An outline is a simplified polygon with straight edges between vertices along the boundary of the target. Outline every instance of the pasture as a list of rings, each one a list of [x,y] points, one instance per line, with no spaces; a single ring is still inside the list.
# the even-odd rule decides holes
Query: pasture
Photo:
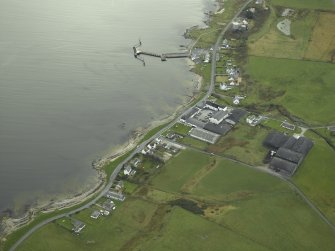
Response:
[[[204,166],[210,163],[210,157],[204,154],[200,154],[197,152],[188,150],[184,150],[178,155],[174,158],[169,161],[162,169],[160,174],[153,178],[151,184],[155,187],[161,190],[171,192],[179,192],[185,182],[196,172]]]
[[[312,124],[329,124],[335,122],[335,113],[332,111],[335,106],[335,86],[333,83],[335,76],[335,65],[327,63],[295,60],[282,59],[259,57],[250,56],[247,65],[247,71],[250,76],[254,80],[254,84],[249,88],[248,99],[245,100],[250,104],[259,104],[266,105],[275,104],[284,106],[290,113],[302,119],[306,122]]]
[[[248,44],[248,55],[271,57],[297,59],[302,59],[307,49],[314,25],[317,19],[317,12],[306,10],[300,10],[290,19],[292,20],[291,29],[291,35],[287,36],[280,32],[277,27],[277,23],[284,19],[278,16],[281,13],[272,13],[260,32],[255,34],[251,35]],[[274,8],[271,12],[275,12]]]
[[[294,177],[295,182],[314,203],[335,223],[335,182],[334,184],[335,170],[334,166],[335,160],[335,152],[325,141],[314,134],[310,132],[307,132],[306,136],[312,138],[314,142],[314,146],[300,167]]]
[[[86,226],[80,235],[75,235],[69,231],[69,226],[55,223],[50,223],[35,233],[19,247],[19,251],[61,250],[65,251],[76,250],[155,250],[159,251],[176,250],[220,250],[224,249],[236,251],[247,250],[334,250],[335,244],[334,233],[302,199],[284,181],[242,165],[219,157],[215,157],[197,152],[185,150],[166,165],[160,174],[153,178],[152,187],[143,187],[142,191],[138,191],[121,203],[117,203],[117,208],[109,217],[101,217],[96,220],[90,218],[91,209],[87,209],[72,217],[85,222]],[[180,204],[172,204],[170,200],[175,200],[182,197],[185,201],[193,201],[193,206],[201,208],[204,213],[194,213],[191,208],[185,208]],[[169,191],[165,192],[156,189],[164,189]]]
[[[293,8],[310,9],[332,10],[335,10],[335,2],[332,0],[270,0],[271,2],[271,4],[280,6]]]
[[[214,145],[210,145],[207,150],[216,154],[230,157],[244,162],[250,164],[258,165],[262,165],[262,162],[268,150],[262,146],[262,143],[269,131],[267,129],[259,127],[252,127],[244,123],[240,123],[231,131],[225,136],[220,138],[218,142]]]
[[[310,41],[304,56],[306,59],[323,61],[335,63],[335,25],[334,27],[335,19],[335,12],[320,12],[315,26],[311,36]]]

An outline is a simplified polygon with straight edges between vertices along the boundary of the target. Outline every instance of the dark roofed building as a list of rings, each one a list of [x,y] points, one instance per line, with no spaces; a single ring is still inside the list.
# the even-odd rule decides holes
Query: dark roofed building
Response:
[[[278,132],[273,131],[267,136],[263,143],[266,147],[274,149],[277,149],[284,145],[289,138],[290,137],[286,135]]]
[[[270,168],[278,172],[280,172],[288,176],[292,176],[296,170],[308,153],[313,146],[313,142],[311,140],[304,137],[300,137],[297,139],[293,137],[288,137],[287,135],[277,132],[271,132],[268,136],[264,142],[264,145],[268,147],[272,150],[275,150],[276,152],[274,156],[270,162]]]
[[[279,172],[287,176],[291,176],[294,173],[298,166],[297,164],[291,162],[284,159],[282,159],[278,157],[274,157],[271,161],[270,166],[270,168],[277,172]]]
[[[281,146],[288,149],[293,149],[293,147],[295,144],[297,140],[296,138],[292,137],[291,137]]]
[[[247,113],[248,112],[242,109],[235,109],[231,111],[229,116],[225,119],[228,120],[230,120],[236,123],[238,123],[242,117],[246,115]]]
[[[215,124],[210,122],[205,125],[204,129],[218,134],[223,135],[227,134],[232,128],[230,125],[224,122],[219,123],[221,124]]]
[[[275,156],[279,158],[284,159],[288,161],[292,162],[298,165],[303,158],[303,154],[296,152],[292,151],[292,150],[281,147],[282,148],[279,148]]]
[[[200,128],[193,128],[189,133],[190,136],[197,139],[213,144],[216,142],[220,135]]]
[[[190,111],[181,117],[182,118],[180,119],[185,121],[191,117],[199,111],[199,109],[195,107],[190,110],[192,111]]]
[[[185,121],[185,122],[190,125],[194,127],[202,128],[204,127],[206,123],[192,117],[191,117],[189,118]]]
[[[309,151],[310,151],[313,146],[313,142],[309,139],[304,137],[300,137],[296,142],[293,147],[292,150],[296,152],[300,153],[304,155],[307,155]]]

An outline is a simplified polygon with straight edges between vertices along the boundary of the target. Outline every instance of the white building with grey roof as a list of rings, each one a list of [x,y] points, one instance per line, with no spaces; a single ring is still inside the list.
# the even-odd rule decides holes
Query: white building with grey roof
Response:
[[[216,124],[220,124],[224,119],[228,117],[229,113],[227,110],[221,110],[219,111],[213,115],[214,116],[209,119],[210,122]]]

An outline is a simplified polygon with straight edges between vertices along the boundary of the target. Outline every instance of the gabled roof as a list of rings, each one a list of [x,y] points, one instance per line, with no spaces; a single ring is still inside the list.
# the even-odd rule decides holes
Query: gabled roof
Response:
[[[238,123],[242,117],[246,115],[247,113],[248,112],[242,109],[235,109],[231,111],[229,116],[226,118],[228,119],[235,122],[236,123]]]
[[[267,137],[266,138],[263,143],[264,145],[265,146],[269,148],[273,148],[277,149],[283,146],[289,138],[290,137],[286,135],[278,132],[272,131],[274,132],[269,133]]]
[[[218,121],[223,120],[226,116],[227,118],[228,112],[229,111],[224,111],[223,110],[216,112],[212,118]]]
[[[198,113],[199,109],[195,107],[190,110],[192,111],[190,111],[181,117],[181,119],[186,120],[196,113],[197,111]]]
[[[300,137],[296,142],[293,147],[292,150],[302,154],[304,155],[308,155],[307,154],[313,146],[313,142],[309,139],[304,137]]]
[[[217,134],[203,129],[197,128],[192,128],[190,132],[190,136],[201,140],[213,144],[216,142],[220,135]]]
[[[124,167],[124,170],[129,172],[133,170],[132,169],[130,165],[128,165]]]
[[[303,158],[303,154],[296,152],[292,151],[292,150],[281,147],[277,152],[275,156],[279,158],[284,159],[291,162],[298,164]]]
[[[284,172],[285,174],[290,176],[293,175],[299,165],[313,146],[313,142],[311,140],[304,137],[301,137],[297,139],[293,137],[289,137],[281,133],[277,132],[271,132],[268,136],[264,142],[264,145],[273,149],[278,149],[275,155],[270,163],[270,168],[271,168],[277,171]]]
[[[223,106],[210,101],[206,101],[206,103],[204,104],[217,108],[218,109],[219,108],[223,109],[227,107],[225,106]]]
[[[219,123],[221,124],[215,124],[210,122],[205,125],[204,129],[218,134],[223,135],[227,134],[231,129],[232,127],[228,124],[224,122]]]
[[[204,127],[206,123],[203,122],[194,118],[188,118],[186,121],[187,123],[192,124],[192,125],[197,127],[202,128]]]
[[[275,170],[285,174],[285,175],[292,176],[295,171],[298,165],[289,161],[276,157],[275,157],[271,160],[270,165],[270,167]]]

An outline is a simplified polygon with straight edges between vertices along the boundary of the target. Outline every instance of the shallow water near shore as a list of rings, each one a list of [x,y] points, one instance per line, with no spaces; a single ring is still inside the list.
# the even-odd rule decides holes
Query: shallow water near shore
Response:
[[[187,95],[192,95],[194,84],[197,77],[191,73],[184,59],[169,60],[163,63],[158,58],[145,58],[146,66],[132,56],[132,47],[141,38],[145,50],[159,53],[180,51],[180,46],[189,43],[182,36],[186,28],[196,25],[201,25],[205,18],[204,11],[214,8],[214,0],[171,0],[167,1],[147,0],[105,0],[91,1],[61,0],[57,1],[45,0],[16,1],[4,0],[0,2],[0,182],[0,213],[9,207],[19,213],[37,200],[51,200],[62,194],[74,194],[92,187],[97,180],[96,171],[91,168],[91,161],[107,153],[106,150],[128,141],[132,131],[139,127],[145,127],[152,121],[173,113],[176,108],[187,100]]]

